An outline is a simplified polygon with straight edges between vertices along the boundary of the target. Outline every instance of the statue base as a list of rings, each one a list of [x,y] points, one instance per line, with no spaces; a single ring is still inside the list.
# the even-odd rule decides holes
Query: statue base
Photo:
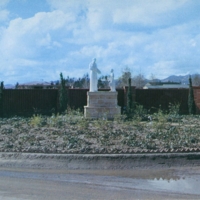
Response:
[[[121,110],[120,106],[117,105],[117,92],[105,91],[100,91],[98,92],[88,92],[87,95],[87,106],[84,106],[84,116],[87,118],[95,119],[99,118],[112,119],[116,116],[121,114]]]

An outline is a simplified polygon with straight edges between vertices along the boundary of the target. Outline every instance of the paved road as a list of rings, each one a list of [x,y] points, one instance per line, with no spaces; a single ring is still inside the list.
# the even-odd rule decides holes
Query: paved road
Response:
[[[57,170],[53,169],[49,170],[45,169],[32,169],[0,168],[0,200],[7,200],[59,200],[66,199],[87,200],[92,199],[96,200],[105,199],[121,200],[132,199],[200,199],[199,182],[200,184],[200,169],[192,167],[188,168],[153,169],[121,170]]]

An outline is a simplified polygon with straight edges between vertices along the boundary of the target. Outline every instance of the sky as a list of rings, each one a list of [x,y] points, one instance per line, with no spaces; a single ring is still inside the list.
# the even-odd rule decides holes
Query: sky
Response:
[[[121,76],[123,69],[129,66],[133,76],[141,73],[148,79],[152,74],[157,78],[165,78],[171,75],[182,75],[200,73],[200,0],[0,0],[0,81],[4,81],[4,84],[14,84],[17,82],[21,84],[33,81],[51,81],[59,79],[59,75],[62,71],[64,77],[81,77],[85,74],[90,72],[88,67],[93,58],[97,58],[97,65],[100,70],[102,75],[109,75],[112,68],[115,73],[115,78]]]

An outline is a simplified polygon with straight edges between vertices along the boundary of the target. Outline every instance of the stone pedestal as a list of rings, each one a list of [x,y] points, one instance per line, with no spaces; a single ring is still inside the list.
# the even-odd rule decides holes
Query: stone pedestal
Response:
[[[120,115],[121,114],[121,110],[120,106],[117,105],[117,92],[103,91],[100,91],[96,92],[88,92],[87,95],[87,106],[84,106],[84,116],[87,118],[104,118],[111,119],[115,117],[116,115]]]

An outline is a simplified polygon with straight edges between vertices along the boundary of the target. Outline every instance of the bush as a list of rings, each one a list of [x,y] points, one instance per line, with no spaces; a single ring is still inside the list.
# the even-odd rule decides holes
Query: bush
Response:
[[[131,84],[131,78],[128,79],[129,86],[128,87],[127,102],[127,107],[126,114],[128,119],[132,118],[133,112],[133,101],[132,97]]]
[[[60,73],[60,81],[59,96],[59,110],[61,113],[66,111],[67,107],[68,100],[67,97],[67,92],[66,87],[65,85],[66,81],[63,77],[62,73]]]
[[[2,118],[3,114],[3,92],[4,86],[3,82],[1,82],[0,87],[0,115]]]
[[[196,112],[196,108],[194,98],[193,90],[192,85],[192,80],[190,75],[189,80],[189,88],[188,103],[188,108],[189,114],[195,114]]]

